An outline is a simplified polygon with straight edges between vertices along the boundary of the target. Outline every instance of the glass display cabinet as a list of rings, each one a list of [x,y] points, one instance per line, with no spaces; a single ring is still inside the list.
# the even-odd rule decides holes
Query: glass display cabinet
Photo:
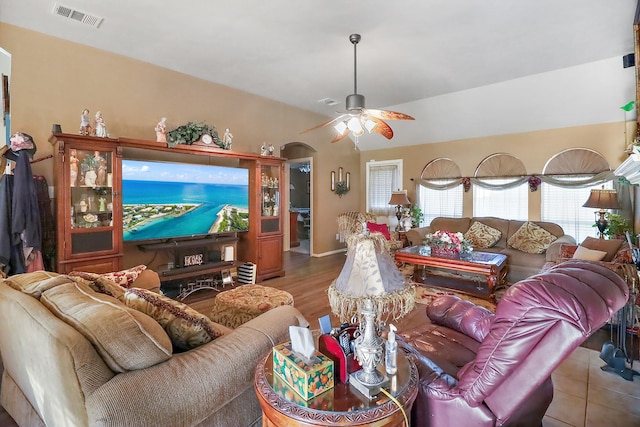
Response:
[[[281,201],[282,187],[282,180],[284,169],[284,159],[273,157],[256,160],[245,161],[244,165],[250,169],[250,180],[259,184],[259,190],[250,198],[250,224],[248,232],[241,234],[241,248],[246,260],[256,264],[256,281],[259,282],[265,279],[284,275],[282,256],[283,248],[283,222]]]
[[[121,204],[119,200],[121,153],[117,144],[108,142],[107,138],[100,138],[61,134],[54,134],[50,142],[57,148],[55,174],[55,199],[58,222],[57,239],[57,272],[68,273],[74,270],[90,271],[99,273],[120,270],[122,266]]]

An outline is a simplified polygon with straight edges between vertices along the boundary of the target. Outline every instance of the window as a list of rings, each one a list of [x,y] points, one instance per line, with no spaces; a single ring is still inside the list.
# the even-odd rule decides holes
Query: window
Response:
[[[401,189],[402,181],[402,160],[390,160],[388,161],[371,161],[366,163],[366,208],[368,212],[378,215],[383,215],[387,216],[392,214],[394,208],[388,204],[392,192]]]
[[[520,220],[528,220],[528,184],[526,182],[516,187],[491,189],[483,187],[479,185],[474,185],[473,190],[473,216],[478,217],[490,216]],[[483,178],[482,181],[494,186],[511,183],[514,179],[504,178]]]
[[[542,210],[541,219],[544,221],[553,222],[561,226],[565,233],[575,238],[577,242],[582,242],[587,236],[597,237],[598,229],[594,226],[596,219],[595,213],[598,209],[581,207],[589,197],[591,189],[597,189],[602,188],[602,184],[598,184],[588,187],[581,188],[573,187],[564,187],[543,183],[541,187],[542,195]],[[580,176],[562,176],[562,180],[573,181],[585,180],[585,175]],[[613,189],[612,181],[605,184],[604,188]]]
[[[462,217],[463,207],[463,186],[459,185],[451,189],[445,190],[441,190],[428,188],[422,185],[418,185],[418,198],[420,207],[424,215],[424,217],[420,226],[430,224],[435,217],[441,216],[458,218]],[[430,179],[429,183],[440,185],[449,184],[453,180],[445,179]]]

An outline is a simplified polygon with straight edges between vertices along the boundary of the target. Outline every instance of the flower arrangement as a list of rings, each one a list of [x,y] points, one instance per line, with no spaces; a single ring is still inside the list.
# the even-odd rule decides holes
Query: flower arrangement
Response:
[[[471,242],[464,237],[463,233],[459,232],[454,233],[449,231],[438,230],[438,231],[426,235],[424,239],[424,245],[432,247],[432,252],[436,252],[452,254],[467,253],[471,252],[473,250]]]

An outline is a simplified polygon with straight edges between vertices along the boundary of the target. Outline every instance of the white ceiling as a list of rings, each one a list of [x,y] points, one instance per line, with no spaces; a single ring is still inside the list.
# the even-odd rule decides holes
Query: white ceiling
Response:
[[[409,0],[399,1],[377,0],[190,0],[186,1],[164,0],[107,1],[101,0],[63,0],[58,3],[105,19],[98,29],[52,14],[55,2],[46,0],[0,0],[0,21],[127,56],[332,117],[344,108],[345,97],[353,91],[353,48],[348,38],[351,33],[360,33],[363,39],[358,46],[358,91],[366,96],[366,107],[391,109],[414,115],[416,122],[389,122],[397,134],[393,142],[406,145],[435,141],[425,137],[425,125],[437,126],[427,112],[438,112],[437,99],[449,102],[461,93],[471,95],[480,88],[564,69],[616,58],[616,67],[622,68],[622,56],[634,51],[633,28],[636,0]],[[334,98],[340,105],[329,106],[316,102],[323,98]],[[383,138],[369,147],[387,146]],[[452,137],[438,134],[435,139]]]

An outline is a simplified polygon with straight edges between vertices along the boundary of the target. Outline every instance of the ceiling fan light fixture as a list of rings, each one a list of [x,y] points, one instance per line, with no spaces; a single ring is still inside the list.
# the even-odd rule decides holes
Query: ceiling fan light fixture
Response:
[[[334,127],[334,128],[340,135],[344,135],[344,133],[348,128],[344,121],[339,121]]]
[[[364,130],[360,121],[357,117],[353,117],[348,121],[347,126],[352,132],[356,133],[360,133],[360,136],[364,131]]]
[[[365,122],[364,126],[370,134],[377,125],[377,123],[369,119],[366,119]]]

